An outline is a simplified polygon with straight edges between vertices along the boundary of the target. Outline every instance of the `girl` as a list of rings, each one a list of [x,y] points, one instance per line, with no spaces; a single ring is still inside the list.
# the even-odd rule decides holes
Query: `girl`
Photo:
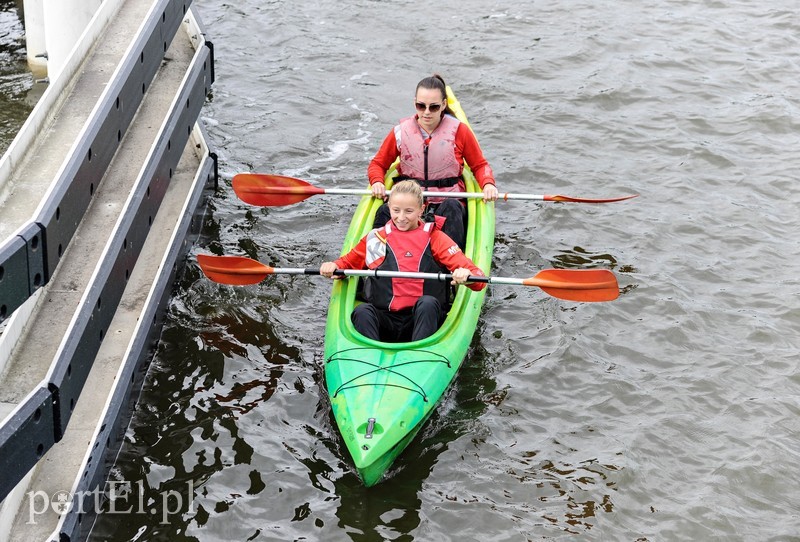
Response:
[[[484,276],[483,272],[462,252],[457,243],[440,230],[446,219],[438,216],[435,222],[424,223],[421,219],[424,209],[422,189],[415,181],[406,180],[394,184],[388,203],[390,221],[380,228],[373,229],[348,253],[333,262],[325,262],[320,267],[320,274],[331,278],[336,269],[375,269],[395,271],[440,272],[440,265],[452,272],[452,284],[465,284],[469,275]],[[367,302],[356,307],[351,317],[355,329],[367,337],[375,340],[392,341],[420,340],[433,334],[444,319],[447,296],[447,284],[440,281],[402,278],[368,277],[365,283],[364,294]],[[486,283],[468,283],[467,287],[476,291],[483,289]]]

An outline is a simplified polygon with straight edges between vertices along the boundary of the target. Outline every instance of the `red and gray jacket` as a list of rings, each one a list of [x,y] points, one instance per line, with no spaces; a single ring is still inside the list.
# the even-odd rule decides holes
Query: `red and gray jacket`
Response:
[[[451,271],[461,267],[469,269],[472,275],[483,276],[483,272],[470,260],[463,253],[455,242],[440,230],[445,218],[436,216],[436,222],[426,223],[421,222],[415,230],[399,231],[391,220],[382,228],[371,230],[352,251],[335,261],[338,269],[360,269],[364,268],[408,272],[440,272],[442,266]],[[378,308],[393,311],[410,309],[422,295],[432,295],[446,305],[447,283],[442,281],[401,278],[371,277],[366,280],[364,293],[367,300]],[[485,287],[485,283],[467,283],[467,287],[477,291]]]

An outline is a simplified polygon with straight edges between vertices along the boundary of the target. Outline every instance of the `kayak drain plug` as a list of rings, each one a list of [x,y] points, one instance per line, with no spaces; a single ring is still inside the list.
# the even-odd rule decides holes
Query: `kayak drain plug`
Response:
[[[368,424],[364,438],[366,439],[370,439],[372,438],[376,420],[375,418],[369,418],[368,420]]]

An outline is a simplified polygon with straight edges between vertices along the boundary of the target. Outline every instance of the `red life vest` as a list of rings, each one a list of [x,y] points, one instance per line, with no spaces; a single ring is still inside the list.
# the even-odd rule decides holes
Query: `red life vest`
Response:
[[[433,257],[430,245],[432,232],[444,223],[444,217],[436,217],[436,222],[422,223],[414,230],[398,231],[391,220],[382,228],[372,230],[367,236],[366,263],[368,268],[393,271],[439,273],[442,269]],[[441,281],[402,278],[370,277],[366,279],[364,293],[367,300],[378,308],[393,311],[398,311],[412,308],[421,295],[433,295],[445,306],[447,301],[447,284]]]
[[[447,113],[427,140],[423,135],[415,117],[404,118],[395,129],[395,137],[397,141],[400,159],[399,170],[401,177],[417,180],[425,191],[466,191],[465,184],[462,177],[463,165],[455,157],[455,140],[460,121]],[[430,203],[439,203],[444,198],[429,198]]]

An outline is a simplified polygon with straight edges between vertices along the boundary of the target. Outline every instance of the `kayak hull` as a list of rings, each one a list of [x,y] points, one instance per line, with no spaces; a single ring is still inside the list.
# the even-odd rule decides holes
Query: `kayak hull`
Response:
[[[387,343],[371,340],[358,333],[353,327],[350,316],[357,303],[358,277],[334,280],[326,324],[324,374],[334,419],[356,469],[365,485],[371,486],[379,482],[393,463],[424,425],[453,381],[467,353],[475,331],[485,295],[485,290],[478,292],[459,286],[446,320],[437,332],[424,340],[401,343]],[[472,199],[467,202],[469,216],[465,252],[487,275],[490,270],[494,237],[494,204]],[[342,254],[348,252],[372,227],[374,214],[382,202],[366,195],[361,200],[354,214],[343,245]],[[451,107],[462,122],[468,122],[458,102],[448,87],[448,100]],[[468,191],[480,191],[479,185],[465,166],[464,175]],[[387,188],[396,173],[393,167],[387,175]]]

